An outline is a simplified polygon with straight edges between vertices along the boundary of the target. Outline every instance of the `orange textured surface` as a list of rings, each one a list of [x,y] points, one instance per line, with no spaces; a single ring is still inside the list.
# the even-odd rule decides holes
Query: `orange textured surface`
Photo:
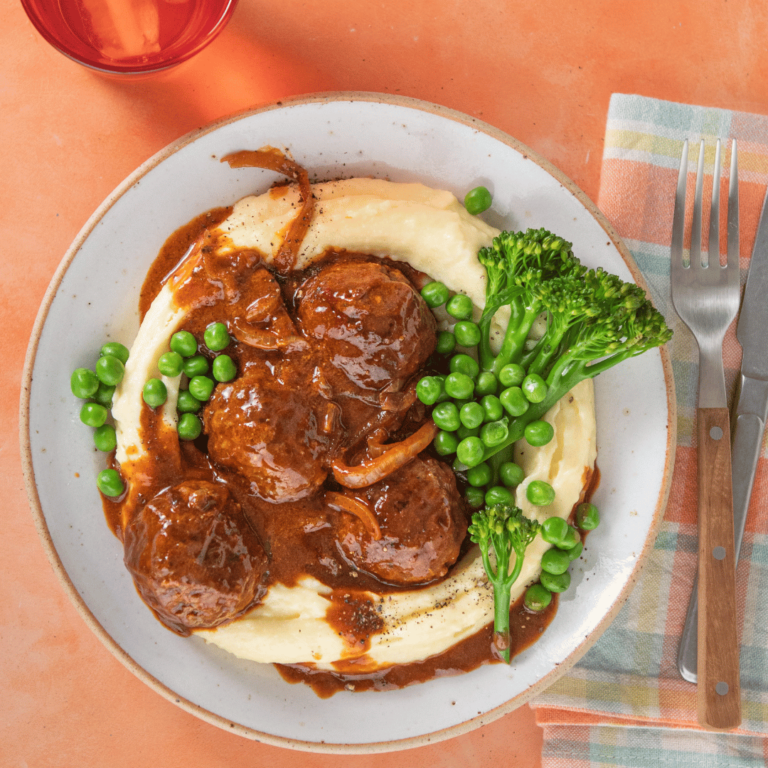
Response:
[[[5,609],[0,624],[0,739],[3,766],[206,766],[379,766],[540,765],[541,735],[527,706],[464,737],[402,753],[372,756],[306,756],[244,740],[208,725],[170,704],[137,680],[90,633],[58,583],[38,541],[24,490],[18,449],[17,406],[26,344],[44,291],[66,248],[101,200],[135,167],[172,140],[221,116],[281,98],[315,91],[358,90],[398,93],[439,103],[478,117],[512,134],[554,162],[596,200],[608,99],[613,92],[636,93],[666,99],[768,114],[768,6],[761,0],[734,0],[702,4],[693,0],[654,0],[633,4],[604,0],[540,3],[517,0],[488,0],[472,4],[450,0],[384,0],[378,3],[241,0],[230,25],[210,48],[178,70],[150,79],[128,82],[100,77],[63,58],[39,37],[15,0],[1,0],[0,32],[3,54],[1,106],[3,264],[0,349],[5,367],[0,472],[6,483],[0,544],[0,598]]]

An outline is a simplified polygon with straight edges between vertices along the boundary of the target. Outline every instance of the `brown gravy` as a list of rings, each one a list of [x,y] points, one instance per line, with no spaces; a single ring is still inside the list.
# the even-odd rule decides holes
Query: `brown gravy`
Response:
[[[139,500],[147,500],[182,478],[225,485],[263,545],[270,563],[267,584],[277,581],[289,585],[304,573],[314,576],[333,588],[327,618],[353,651],[368,648],[371,636],[382,629],[382,622],[364,591],[369,590],[379,594],[417,588],[421,585],[387,583],[359,569],[336,545],[337,514],[312,495],[280,503],[280,515],[271,500],[254,496],[253,485],[237,473],[210,461],[207,435],[176,447],[163,430],[158,414],[144,406],[141,427],[146,441],[154,448],[134,472],[131,481],[144,484]],[[276,665],[286,681],[308,683],[320,697],[328,697],[339,690],[387,690],[465,672],[498,660],[492,650],[492,625],[443,653],[423,661],[371,672],[365,671],[366,657],[337,664],[337,672],[324,672],[307,665]],[[221,266],[221,279],[215,277],[217,265],[204,262],[213,248],[202,245],[200,263],[188,270],[186,282],[177,291],[177,301],[193,308],[183,326],[200,340],[209,323],[222,320],[222,308],[227,306],[230,318],[245,313],[253,299],[244,287],[260,264],[260,255],[243,251]],[[148,273],[139,298],[142,318],[161,288],[203,236],[228,216],[232,208],[217,208],[197,217],[169,237]],[[297,351],[269,353],[233,340],[226,351],[234,360],[240,373],[276,367],[282,357],[290,357],[295,381],[311,382],[316,361]],[[511,648],[513,657],[535,642],[554,617],[558,601],[555,594],[549,607],[539,615],[526,610],[520,598],[511,609]],[[415,285],[423,284],[426,277],[406,265],[357,254],[329,253],[321,265],[344,264],[389,263]],[[304,274],[276,275],[280,294],[290,316],[285,322],[295,321],[296,293],[308,276],[321,267],[315,264]],[[376,409],[363,397],[348,397],[345,417],[360,429],[377,417]],[[111,529],[123,541],[125,511],[119,502],[104,498],[104,509]],[[392,430],[391,440],[414,428],[425,415],[417,404],[408,411],[404,422]],[[584,499],[590,498],[600,480],[597,468],[590,477]],[[173,630],[186,635],[189,631],[158,615]],[[333,438],[328,438],[322,450],[333,450]],[[290,406],[279,417],[291,421]],[[324,487],[338,490],[331,476]],[[290,429],[307,429],[295,420]],[[208,277],[201,279],[205,267]],[[464,540],[462,554],[468,545]]]
[[[309,685],[320,698],[327,698],[342,690],[357,691],[384,691],[402,688],[436,678],[454,676],[471,671],[482,665],[501,662],[492,652],[493,629],[490,623],[480,631],[450,648],[446,651],[419,662],[396,666],[374,672],[355,672],[355,666],[365,666],[365,658],[343,665],[344,671],[330,672],[313,668],[308,665],[274,665],[288,683],[303,683]],[[535,643],[553,619],[557,611],[558,595],[553,593],[553,599],[547,609],[538,614],[528,611],[524,606],[522,597],[510,608],[510,648],[512,658]]]

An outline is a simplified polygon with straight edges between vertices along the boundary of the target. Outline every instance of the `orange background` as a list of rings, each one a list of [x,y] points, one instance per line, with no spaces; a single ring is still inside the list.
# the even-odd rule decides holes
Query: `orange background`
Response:
[[[241,0],[228,28],[206,51],[177,70],[150,79],[123,81],[98,76],[60,56],[39,37],[15,0],[0,0],[0,148],[0,215],[4,234],[0,347],[6,395],[2,400],[0,474],[5,483],[0,548],[0,762],[4,766],[206,766],[316,766],[320,768],[450,766],[540,766],[542,735],[528,706],[463,737],[402,753],[368,756],[303,755],[255,743],[215,728],[182,711],[139,682],[93,637],[60,587],[38,541],[24,490],[18,448],[17,414],[25,349],[40,301],[61,256],[94,209],[126,175],[168,142],[221,116],[290,96],[317,91],[356,90],[396,93],[432,101],[474,115],[510,133],[556,164],[596,200],[608,101],[612,92],[634,93],[683,102],[768,114],[768,5],[762,0],[571,0],[474,0],[384,0],[374,3],[350,0]]]

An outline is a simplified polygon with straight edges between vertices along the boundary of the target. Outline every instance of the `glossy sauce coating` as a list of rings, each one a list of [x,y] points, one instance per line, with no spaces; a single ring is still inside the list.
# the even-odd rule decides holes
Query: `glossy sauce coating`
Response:
[[[501,662],[492,654],[493,626],[488,625],[480,631],[446,651],[419,662],[396,666],[374,672],[355,672],[355,661],[340,666],[339,672],[330,672],[313,668],[309,665],[275,665],[284,680],[290,683],[303,683],[309,685],[320,698],[328,698],[341,690],[354,691],[383,691],[397,689],[425,682],[434,678],[454,676],[468,672],[486,664]],[[554,593],[550,605],[540,613],[533,613],[524,608],[522,597],[510,608],[510,643],[511,655],[515,656],[537,641],[556,614],[559,596]],[[366,661],[364,656],[358,663],[363,667]]]
[[[327,619],[355,652],[368,648],[370,637],[381,629],[381,621],[362,594],[366,590],[381,593],[417,588],[443,577],[468,545],[465,536],[469,513],[450,467],[427,452],[371,487],[356,490],[340,487],[330,471],[333,462],[370,463],[399,440],[405,442],[425,424],[426,410],[415,398],[414,387],[435,347],[435,320],[414,287],[428,279],[405,265],[364,255],[331,252],[302,273],[273,274],[254,251],[219,254],[209,229],[228,215],[229,209],[218,209],[196,218],[169,238],[150,271],[140,296],[142,316],[166,279],[175,280],[175,301],[189,311],[182,327],[197,337],[202,355],[214,357],[202,344],[204,329],[212,322],[225,322],[233,342],[223,351],[234,359],[239,375],[231,382],[219,385],[202,412],[205,433],[193,443],[178,443],[152,409],[143,405],[142,433],[151,450],[134,468],[130,483],[141,488],[131,507],[123,500],[104,502],[113,531],[126,542],[126,562],[144,599],[170,628],[183,634],[198,626],[213,626],[235,618],[257,602],[272,583],[295,584],[299,576],[312,575],[333,588]],[[346,668],[327,675],[307,668],[281,668],[284,676],[309,682],[321,696],[348,685],[352,673],[356,689],[400,687],[444,674],[454,674],[493,661],[489,628],[433,659],[361,676]],[[189,488],[201,490],[217,510],[225,509],[227,534],[217,542],[218,551],[231,560],[236,589],[221,589],[222,576],[196,568],[200,552],[198,523],[179,499],[189,497]],[[153,579],[147,553],[162,537],[152,539],[153,520],[171,517],[177,528],[166,549],[183,553],[200,586],[185,608],[172,574]],[[556,600],[542,616],[514,608],[513,652],[519,652],[537,637],[554,615]],[[172,592],[171,609],[162,607],[167,594]],[[179,574],[184,569],[183,558],[175,564]]]

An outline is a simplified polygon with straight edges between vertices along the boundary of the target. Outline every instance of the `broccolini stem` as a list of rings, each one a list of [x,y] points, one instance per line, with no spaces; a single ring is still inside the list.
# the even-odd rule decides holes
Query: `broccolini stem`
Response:
[[[529,374],[538,374],[546,378],[546,372],[553,360],[557,357],[568,329],[551,325],[547,331],[537,343],[533,350],[526,357],[524,366]]]
[[[491,478],[488,484],[492,487],[500,484],[499,477],[499,468],[503,463],[513,461],[513,447],[509,445],[489,457],[489,463],[491,470]]]
[[[495,358],[491,349],[490,342],[490,331],[492,320],[500,305],[487,306],[478,324],[481,334],[481,338],[478,350],[479,363],[482,371],[490,371],[493,365]]]
[[[533,348],[524,353],[520,361],[520,364],[527,372],[533,363],[543,352],[548,343],[548,338],[546,334],[538,340]],[[540,371],[529,371],[532,372],[540,373]]]
[[[510,303],[511,315],[501,348],[490,369],[497,376],[502,367],[510,363],[518,363],[522,357],[524,345],[533,324],[540,313],[538,305],[524,307],[522,299],[518,298]]]
[[[491,531],[490,540],[493,547],[496,560],[496,569],[492,580],[494,595],[494,644],[497,650],[507,664],[510,660],[509,618],[512,582],[509,578],[509,549],[503,533],[498,533]]]
[[[508,435],[504,442],[497,446],[492,448],[486,447],[483,457],[483,461],[488,461],[494,456],[512,445],[524,436],[525,425],[542,417],[558,398],[553,400],[548,397],[540,403],[531,405],[524,415],[510,421]]]
[[[510,609],[511,593],[509,588],[496,582],[493,583],[494,599],[494,631],[493,644],[496,650],[505,663],[510,663]]]
[[[623,350],[601,360],[584,367],[586,377],[592,378],[604,371],[629,358],[640,354],[641,350],[636,351],[631,348]]]

